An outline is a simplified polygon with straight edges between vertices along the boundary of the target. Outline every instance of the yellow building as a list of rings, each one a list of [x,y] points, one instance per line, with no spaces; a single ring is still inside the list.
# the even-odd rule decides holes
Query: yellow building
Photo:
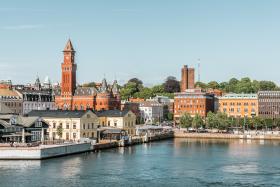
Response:
[[[250,118],[254,116],[258,116],[258,98],[257,94],[227,94],[221,97],[218,97],[219,103],[219,111],[225,113],[229,115],[227,116],[237,117],[241,117],[241,118],[245,117],[249,117]]]
[[[130,135],[132,136],[135,135],[136,129],[136,115],[132,112],[128,110],[124,111],[116,110],[109,110],[105,111],[102,111],[97,114],[99,118],[100,124],[103,127],[109,127],[116,128],[124,130]]]
[[[60,110],[52,111],[44,110],[46,111],[33,111],[28,114],[30,116],[37,116],[42,117],[49,125],[49,129],[48,129],[50,140],[55,139],[72,140],[76,141],[81,139],[82,138],[98,138],[97,129],[99,126],[99,119],[97,115],[91,111],[64,111]],[[62,135],[63,136],[59,137],[58,130],[61,126],[62,128]]]

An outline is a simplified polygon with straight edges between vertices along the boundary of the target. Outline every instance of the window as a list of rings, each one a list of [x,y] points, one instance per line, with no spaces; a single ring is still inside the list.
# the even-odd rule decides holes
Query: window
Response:
[[[73,133],[73,139],[76,139],[76,133]]]
[[[68,122],[66,125],[66,129],[69,129],[70,127]]]
[[[110,121],[108,121],[108,126],[110,126]]]
[[[86,129],[86,127],[84,123],[83,125],[83,129]]]
[[[53,128],[56,128],[56,123],[53,123]]]
[[[73,129],[76,129],[76,124],[73,124]]]

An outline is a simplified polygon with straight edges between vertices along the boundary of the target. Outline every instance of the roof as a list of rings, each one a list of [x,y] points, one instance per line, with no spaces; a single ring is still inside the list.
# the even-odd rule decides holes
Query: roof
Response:
[[[9,123],[5,121],[0,119],[0,125],[4,126],[5,128],[12,127]]]
[[[162,106],[162,104],[156,101],[144,101],[142,102],[138,102],[140,103],[140,107],[149,107],[158,106]]]
[[[65,45],[64,51],[75,51],[72,44],[71,40],[69,39],[67,42],[66,47]]]
[[[106,111],[101,111],[97,112],[97,115],[100,117],[123,117],[129,112],[131,111],[127,110],[123,110],[125,111],[117,110],[104,110]]]
[[[83,96],[94,95],[98,92],[96,88],[92,87],[79,87],[75,89],[75,91],[74,95],[79,96]]]
[[[18,119],[17,124],[21,125],[25,127],[29,127],[33,125],[39,118],[40,117],[27,117],[19,116]]]
[[[59,118],[80,118],[89,111],[81,110],[77,110],[73,111],[67,110],[34,110],[29,113],[28,112],[28,116],[48,117]]]
[[[217,98],[222,99],[256,99],[258,98],[257,94],[235,94],[231,93],[233,94],[227,94],[223,96]]]
[[[19,98],[19,95],[16,91],[8,89],[0,89],[0,96],[10,96],[11,97],[12,96],[18,98]]]

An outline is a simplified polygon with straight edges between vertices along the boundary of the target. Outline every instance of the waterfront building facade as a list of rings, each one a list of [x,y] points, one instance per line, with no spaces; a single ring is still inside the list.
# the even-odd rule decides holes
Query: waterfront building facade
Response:
[[[276,118],[280,118],[280,91],[259,91],[258,94],[258,108],[259,116],[265,118],[270,118],[274,119]]]
[[[252,118],[250,117],[258,116],[258,95],[256,94],[226,94],[226,95],[219,97],[218,96],[219,104],[219,111],[227,114],[228,116],[233,117],[240,117],[242,118],[247,117]]]
[[[11,87],[6,87],[8,88],[1,88],[0,91],[0,102],[1,102],[7,106],[9,108],[10,108],[13,113],[17,114],[21,114],[22,112],[22,102],[23,104],[22,98],[20,93],[14,90],[13,91]]]
[[[112,86],[108,86],[106,79],[103,79],[102,84],[98,87],[85,87],[77,86],[76,79],[76,75],[77,65],[75,62],[75,53],[76,53],[70,40],[69,40],[66,45],[63,52],[64,54],[64,61],[61,65],[62,74],[61,79],[61,83],[60,88],[55,90],[55,102],[58,109],[67,110],[85,110],[90,109],[97,110],[107,110],[120,109],[121,102],[120,95],[117,83],[115,80]]]
[[[98,138],[97,131],[98,126],[99,128],[99,119],[96,114],[89,110],[87,111],[83,110],[75,111],[70,111],[60,110],[52,111],[46,110],[44,111],[31,111],[27,116],[35,116],[40,117],[44,120],[49,124],[48,133],[49,131],[49,136],[51,140],[58,139],[78,141],[82,138]]]
[[[214,112],[214,95],[209,93],[203,92],[199,89],[187,89],[189,90],[185,90],[185,92],[175,93],[174,100],[174,120],[178,123],[180,118],[184,113],[188,113],[193,117],[197,114],[198,114],[204,118],[206,117],[208,112],[210,111]]]
[[[147,101],[155,101],[163,105],[163,115],[166,120],[169,113],[173,114],[174,112],[174,99],[170,99],[169,97],[165,96],[160,96],[156,95],[158,96],[153,97],[155,98],[147,99]]]
[[[121,110],[132,111],[136,116],[136,124],[139,124],[140,123],[141,115],[139,107],[141,105],[137,102],[123,101],[121,103]]]
[[[32,87],[28,88],[27,87],[19,88],[17,90],[20,94],[23,101],[22,106],[22,114],[26,114],[33,110],[56,110],[56,108],[55,101],[50,82],[47,79],[42,86],[38,77],[37,78],[35,82],[35,83]]]
[[[140,102],[139,110],[140,110],[141,117],[141,121],[145,123],[145,124],[160,123],[163,119],[163,108],[164,108],[163,104],[160,103],[156,101],[142,101],[144,102]]]
[[[41,118],[39,117],[28,117],[19,115],[9,114],[0,114],[0,142],[18,142],[23,143],[36,142],[44,140],[47,140],[49,136],[47,130],[49,126],[48,123]]]
[[[97,113],[98,117],[99,117],[100,123],[102,127],[109,127],[123,130],[127,132],[127,134],[132,136],[135,135],[136,127],[136,115],[131,111],[127,110],[123,111],[119,110],[108,110],[106,111],[101,111]]]
[[[194,89],[195,87],[195,70],[194,68],[190,68],[186,65],[185,64],[181,70],[181,84],[180,88],[181,92],[183,92],[188,89]]]

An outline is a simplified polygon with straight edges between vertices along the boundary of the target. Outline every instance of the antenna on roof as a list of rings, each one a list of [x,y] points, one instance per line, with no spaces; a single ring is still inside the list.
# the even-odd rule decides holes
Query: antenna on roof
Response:
[[[198,58],[198,82],[200,82],[200,58]]]

